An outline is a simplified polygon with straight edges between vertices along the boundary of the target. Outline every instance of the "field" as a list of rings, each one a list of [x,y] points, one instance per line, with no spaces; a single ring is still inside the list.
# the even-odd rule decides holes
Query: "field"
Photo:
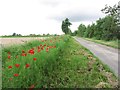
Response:
[[[0,38],[1,43],[3,47],[6,46],[4,47],[9,46],[19,44],[23,44],[28,42],[32,40],[34,40],[43,39],[47,37],[11,37],[7,38],[9,37],[3,37],[5,38]]]
[[[94,56],[91,52],[82,46],[77,43],[71,36],[55,36],[57,37],[53,37],[46,39],[39,39],[39,38],[33,41],[27,42],[23,44],[19,45],[15,45],[7,47],[4,47],[2,51],[2,87],[5,88],[114,88],[118,87],[118,81],[117,79],[107,66],[102,64],[99,60],[99,59]]]

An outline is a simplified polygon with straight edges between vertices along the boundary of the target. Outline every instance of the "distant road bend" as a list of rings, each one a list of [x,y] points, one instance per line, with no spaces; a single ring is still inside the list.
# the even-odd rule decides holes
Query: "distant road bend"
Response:
[[[98,57],[105,65],[106,63],[118,78],[118,73],[120,76],[120,67],[118,67],[118,56],[120,56],[120,51],[117,49],[112,48],[104,45],[99,44],[89,41],[85,40],[81,38],[75,37],[76,42],[77,41],[82,45],[88,49],[97,57]]]

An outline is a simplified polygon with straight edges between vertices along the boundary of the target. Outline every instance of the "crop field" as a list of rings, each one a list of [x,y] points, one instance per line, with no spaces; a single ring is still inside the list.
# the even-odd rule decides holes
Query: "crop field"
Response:
[[[2,88],[117,88],[118,86],[118,80],[115,76],[106,65],[102,64],[98,58],[94,56],[91,52],[82,46],[77,43],[72,37],[67,35],[62,35],[64,36],[59,36],[51,37],[46,39],[42,38],[38,38],[34,40],[21,44],[21,43],[14,45],[2,48]]]
[[[12,37],[8,37],[10,38],[6,37],[4,38],[0,38],[1,44],[3,47],[6,46],[4,47],[9,46],[19,44],[23,44],[28,42],[32,40],[34,40],[45,39],[47,37],[14,37],[16,38]]]

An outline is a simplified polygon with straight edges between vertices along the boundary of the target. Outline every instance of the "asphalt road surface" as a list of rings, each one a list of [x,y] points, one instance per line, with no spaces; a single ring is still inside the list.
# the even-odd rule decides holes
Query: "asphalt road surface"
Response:
[[[104,45],[99,44],[89,41],[85,40],[81,38],[75,37],[75,41],[76,40],[82,45],[88,49],[97,57],[105,64],[107,64],[116,76],[118,77],[118,74],[120,77],[120,67],[118,67],[118,60],[120,62],[118,58],[119,55],[120,57],[120,51],[117,49],[112,48]]]

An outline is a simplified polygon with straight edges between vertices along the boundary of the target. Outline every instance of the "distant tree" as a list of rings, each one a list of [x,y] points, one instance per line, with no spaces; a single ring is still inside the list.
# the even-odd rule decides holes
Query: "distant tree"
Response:
[[[54,36],[57,36],[57,34],[54,34]]]
[[[22,36],[22,34],[19,34],[19,36]]]
[[[70,30],[69,26],[72,25],[68,18],[66,18],[66,19],[62,21],[62,27],[61,25],[62,31],[66,34],[71,34],[71,30]]]
[[[14,33],[13,32],[12,36],[16,36],[18,34]]]
[[[80,24],[78,28],[78,34],[79,36],[83,36],[86,29],[86,26],[82,24]]]
[[[42,35],[45,36],[45,34]]]
[[[28,35],[31,36],[32,36],[32,34]]]
[[[85,37],[91,38],[94,37],[94,32],[96,29],[96,25],[93,23],[92,25],[88,25],[86,28],[84,33],[83,34],[84,38]]]

